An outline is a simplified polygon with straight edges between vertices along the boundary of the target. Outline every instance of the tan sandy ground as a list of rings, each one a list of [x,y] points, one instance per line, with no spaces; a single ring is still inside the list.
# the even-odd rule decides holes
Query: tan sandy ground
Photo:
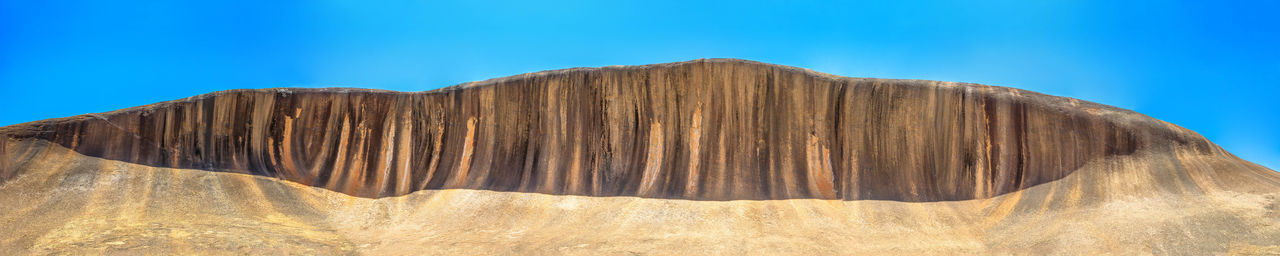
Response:
[[[828,200],[701,201],[613,197],[589,197],[475,190],[429,190],[398,197],[366,199],[260,176],[152,167],[87,157],[42,141],[10,141],[6,156],[22,173],[0,187],[0,254],[280,254],[469,255],[485,254],[514,255],[690,255],[987,254],[1280,254],[1280,192],[1275,187],[1276,174],[1257,171],[1214,172],[1210,170],[1237,168],[1256,170],[1261,168],[1243,161],[1179,153],[1183,171],[1172,172],[1142,154],[1093,163],[1064,179],[990,199],[949,202],[844,201]]]

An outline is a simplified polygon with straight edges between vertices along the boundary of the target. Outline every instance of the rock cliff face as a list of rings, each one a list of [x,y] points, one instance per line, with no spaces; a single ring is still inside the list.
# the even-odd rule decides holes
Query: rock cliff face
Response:
[[[645,254],[675,255],[1004,254],[1280,254],[1280,173],[1235,157],[1191,131],[1134,112],[1091,103],[1008,88],[945,82],[837,77],[801,69],[747,61],[718,59],[643,66],[569,69],[520,75],[425,92],[406,93],[357,89],[297,89],[233,90],[122,110],[0,127],[0,250],[0,255],[45,254],[297,254],[618,255]]]
[[[1001,87],[945,82],[838,77],[796,68],[739,60],[714,59],[655,65],[573,69],[541,72],[466,84],[433,91],[411,93],[357,89],[291,89],[231,90],[118,111],[22,124],[0,129],[11,138],[32,138],[50,141],[85,155],[152,166],[224,171],[269,176],[362,197],[398,196],[421,190],[458,188],[594,196],[629,196],[707,200],[820,198],[854,200],[942,201],[988,198],[1062,178],[1092,161],[1137,153],[1168,154],[1181,145],[1206,155],[1227,153],[1193,132],[1126,110],[1078,100]],[[15,174],[0,173],[0,180]]]

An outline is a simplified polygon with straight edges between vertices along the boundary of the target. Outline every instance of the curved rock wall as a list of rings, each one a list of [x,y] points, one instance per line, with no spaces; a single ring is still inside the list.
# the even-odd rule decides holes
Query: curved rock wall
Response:
[[[788,67],[736,60],[704,60],[660,65],[547,71],[469,84],[429,92],[407,93],[354,89],[297,89],[233,90],[113,112],[23,124],[0,129],[11,137],[46,139],[91,156],[156,166],[240,172],[274,177],[363,197],[395,196],[426,189],[460,188],[599,196],[631,196],[709,200],[807,198],[930,201],[986,198],[1062,178],[1089,161],[1146,150],[1159,151],[1173,144],[1191,144],[1205,153],[1220,152],[1211,143],[1189,131],[1131,112],[1097,104],[1000,87],[927,81],[844,78]]]

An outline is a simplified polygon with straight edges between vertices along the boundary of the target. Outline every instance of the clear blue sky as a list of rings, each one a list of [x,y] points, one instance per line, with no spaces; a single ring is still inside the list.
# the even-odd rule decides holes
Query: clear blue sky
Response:
[[[1280,17],[1280,1],[985,1],[981,4],[956,2],[876,1],[893,3],[826,3],[806,1],[738,1],[712,4],[681,1],[592,1],[554,3],[464,1],[452,4],[433,1],[152,1],[0,1],[0,125],[118,109],[233,88],[300,87],[359,87],[411,91],[428,90],[465,82],[529,72],[570,67],[645,64],[713,57],[732,57],[803,67],[844,76],[944,80],[1016,87],[1055,95],[1073,97],[1130,109],[1195,130],[1243,158],[1277,169],[1280,165]]]

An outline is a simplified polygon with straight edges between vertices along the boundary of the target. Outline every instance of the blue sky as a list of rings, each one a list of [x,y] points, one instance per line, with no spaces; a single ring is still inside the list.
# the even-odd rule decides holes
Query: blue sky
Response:
[[[738,1],[718,3],[689,3],[685,1],[575,1],[554,3],[462,1],[456,2],[418,1],[30,1],[0,0],[0,125],[118,109],[233,88],[305,87],[357,87],[412,91],[428,90],[470,81],[543,70],[585,66],[646,64],[715,57],[732,57],[803,67],[844,76],[942,80],[1007,86],[1098,102],[1130,109],[1195,130],[1239,156],[1275,169],[1280,166],[1280,45],[1280,1],[1170,1],[880,1],[873,3],[830,3],[810,1]]]

